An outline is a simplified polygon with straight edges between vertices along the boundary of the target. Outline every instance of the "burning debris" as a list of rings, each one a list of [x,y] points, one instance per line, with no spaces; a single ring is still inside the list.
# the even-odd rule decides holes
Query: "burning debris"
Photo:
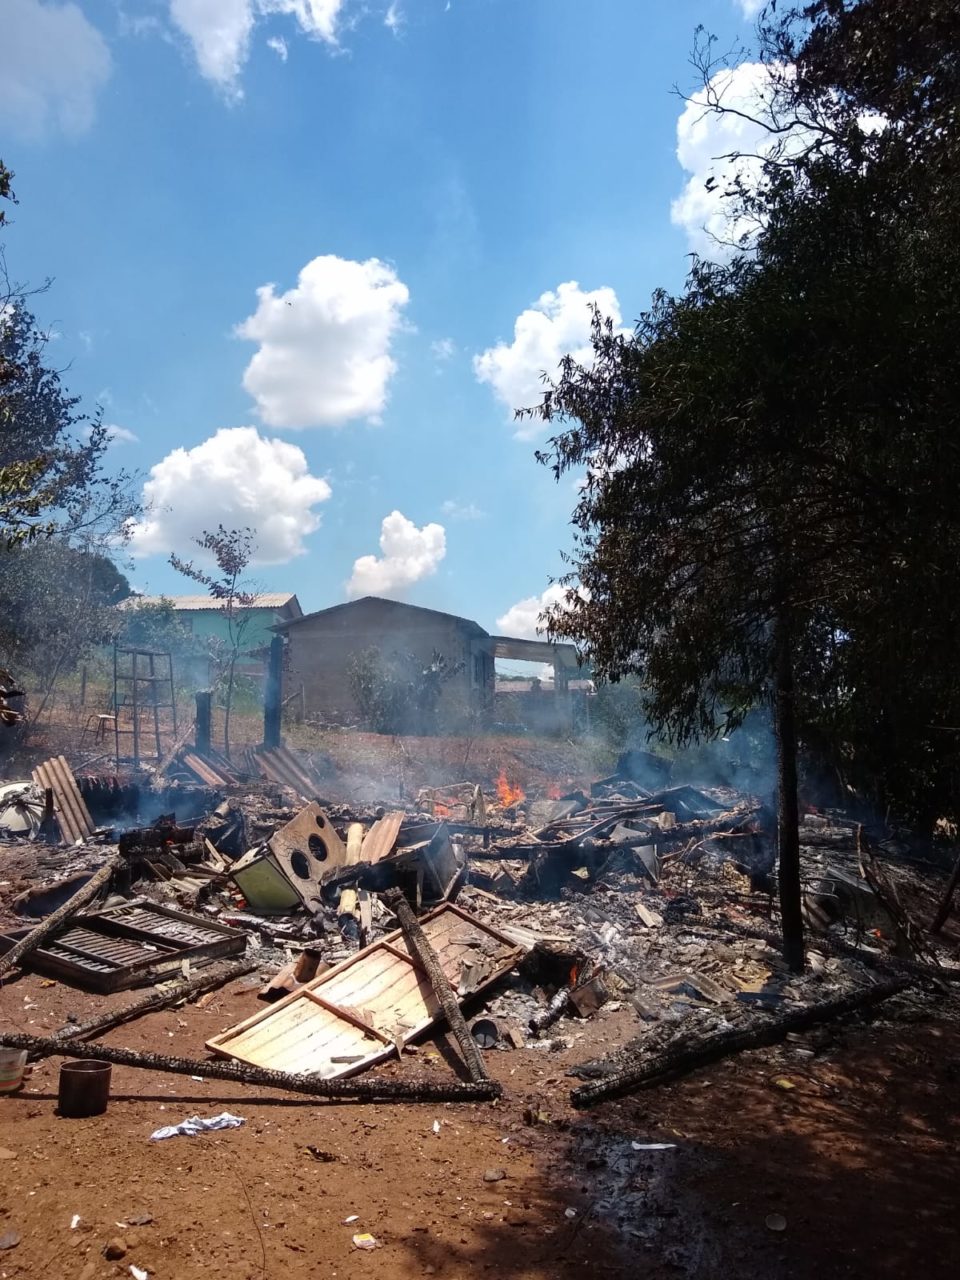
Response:
[[[175,778],[138,789],[115,779],[76,779],[62,756],[37,770],[31,794],[47,819],[8,832],[7,850],[35,861],[14,906],[40,924],[7,926],[0,937],[0,976],[18,966],[100,993],[150,985],[156,989],[122,1013],[92,1020],[90,1034],[255,970],[266,1007],[206,1042],[208,1050],[235,1063],[222,1077],[360,1099],[440,1095],[379,1084],[338,1092],[332,1087],[391,1058],[405,1065],[418,1039],[442,1018],[455,1033],[470,1083],[444,1086],[446,1098],[492,1098],[500,1092],[482,1053],[584,1046],[573,1103],[585,1106],[888,999],[912,984],[954,982],[960,971],[916,922],[933,896],[930,872],[867,840],[861,828],[838,814],[808,814],[803,827],[807,921],[811,931],[807,973],[793,976],[781,961],[774,917],[775,865],[770,816],[759,801],[726,789],[651,784],[651,763],[624,756],[617,772],[588,788],[531,797],[501,769],[488,792],[474,780],[422,790],[409,807],[358,809],[317,800],[309,764],[286,750],[269,754],[272,781],[247,760],[245,776],[215,768],[216,788],[197,790],[208,758],[189,777],[183,753],[170,764]],[[636,1019],[636,1038],[616,1055],[598,1055],[604,1019],[620,1010]],[[186,1059],[146,1059],[124,1050],[110,1060],[177,1072]],[[4,1035],[4,1043],[50,1054],[48,1042]]]

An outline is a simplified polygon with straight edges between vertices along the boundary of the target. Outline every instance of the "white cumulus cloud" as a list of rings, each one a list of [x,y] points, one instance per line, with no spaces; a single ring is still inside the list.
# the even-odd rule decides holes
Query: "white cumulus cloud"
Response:
[[[252,33],[257,23],[275,15],[292,17],[301,33],[312,39],[336,46],[338,21],[344,0],[170,0],[170,12],[173,22],[190,41],[201,74],[234,99],[241,96],[240,79],[249,54]],[[275,43],[270,45],[279,53]]]
[[[111,72],[111,56],[105,40],[75,3],[42,3],[38,0],[4,0],[0,6],[0,118],[10,130],[27,137],[39,137],[54,127],[74,136],[88,130],[94,120],[97,95]]]
[[[554,378],[561,360],[568,354],[580,363],[591,364],[593,355],[590,339],[593,305],[618,326],[622,318],[616,292],[608,286],[584,292],[576,281],[568,281],[545,293],[515,320],[513,343],[502,342],[474,357],[473,365],[477,380],[490,384],[497,398],[512,415],[515,410],[534,406],[541,401],[544,389],[542,373]],[[538,420],[524,420],[518,424],[515,435],[521,439],[531,439],[542,432]]]
[[[745,17],[751,18],[757,15],[763,7],[767,0],[737,0],[738,6]]]
[[[256,563],[283,564],[304,552],[303,539],[319,527],[320,517],[314,508],[332,495],[326,479],[311,475],[302,449],[282,440],[263,437],[254,426],[221,429],[194,449],[176,448],[152,468],[142,490],[146,516],[131,529],[131,552],[136,556],[191,552],[191,540],[222,525],[227,528],[252,528],[257,546]]]
[[[409,290],[389,265],[375,259],[359,262],[328,255],[315,258],[300,271],[296,287],[277,295],[273,283],[258,288],[256,312],[236,327],[237,334],[260,345],[244,373],[243,385],[256,401],[258,412],[269,426],[284,428],[336,426],[357,418],[377,420],[386,403],[388,384],[397,367],[390,353],[393,336],[402,322],[402,311],[409,299]]]
[[[748,188],[757,184],[762,174],[763,158],[781,146],[788,153],[808,144],[811,136],[800,127],[788,136],[772,134],[760,123],[766,116],[771,95],[771,69],[759,63],[745,62],[734,68],[719,70],[706,86],[697,91],[686,104],[677,124],[677,158],[689,177],[680,195],[671,203],[671,221],[685,231],[691,251],[718,261],[733,251],[732,246],[753,229],[752,224],[737,217],[727,194],[737,176]],[[725,113],[713,110],[710,104],[716,100],[731,110]],[[790,69],[774,68],[789,75]]]
[[[497,618],[497,625],[502,634],[517,638],[528,639],[542,639],[544,634],[541,629],[540,616],[547,608],[557,605],[566,605],[567,589],[559,584],[552,584],[539,596],[533,595],[519,601],[509,608],[503,616]]]
[[[407,587],[435,573],[446,552],[445,530],[441,524],[431,523],[419,528],[399,511],[395,510],[382,521],[379,543],[382,555],[365,555],[356,560],[346,588],[348,596],[376,595],[380,596],[401,595]]]

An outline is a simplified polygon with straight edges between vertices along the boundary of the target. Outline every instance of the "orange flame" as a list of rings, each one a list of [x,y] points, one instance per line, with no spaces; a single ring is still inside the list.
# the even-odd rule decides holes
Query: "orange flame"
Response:
[[[448,818],[451,814],[451,810],[449,806],[439,801],[433,801],[433,816],[437,818]]]
[[[522,802],[525,798],[525,794],[520,786],[511,784],[506,777],[505,770],[501,767],[496,783],[497,798],[501,806],[505,808],[514,806]]]

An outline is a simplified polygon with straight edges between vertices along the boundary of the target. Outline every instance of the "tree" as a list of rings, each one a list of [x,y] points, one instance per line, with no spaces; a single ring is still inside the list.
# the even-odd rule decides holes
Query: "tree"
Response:
[[[463,662],[451,663],[436,649],[427,663],[414,653],[396,651],[388,657],[375,647],[369,647],[352,655],[348,663],[347,673],[350,690],[365,726],[377,733],[429,735],[440,730],[443,695],[446,685],[463,670]]]
[[[220,679],[226,676],[224,734],[224,749],[228,758],[230,753],[229,732],[237,663],[242,651],[243,640],[249,621],[248,609],[256,601],[256,594],[244,580],[244,575],[252,559],[255,548],[253,531],[249,528],[227,530],[221,523],[216,532],[204,532],[201,537],[194,540],[199,547],[213,557],[220,575],[215,576],[174,554],[170,558],[171,565],[184,575],[206,588],[213,599],[219,602],[221,615],[226,619],[228,636],[225,659],[221,665]]]
[[[117,637],[124,645],[167,652],[186,657],[194,656],[200,651],[196,639],[187,627],[170,599],[155,600],[136,599],[129,602],[118,619],[120,626]]]
[[[586,467],[588,477],[574,516],[576,535],[565,604],[548,615],[551,635],[577,640],[601,679],[642,673],[652,724],[676,743],[727,732],[764,701],[775,711],[778,744],[780,893],[786,959],[802,967],[796,751],[805,713],[862,699],[866,675],[901,670],[896,701],[903,702],[918,663],[899,628],[890,633],[896,612],[932,593],[946,617],[932,621],[931,636],[956,635],[960,533],[955,498],[960,475],[955,366],[957,251],[948,231],[960,210],[947,159],[954,154],[935,128],[930,131],[940,161],[932,173],[918,156],[926,134],[917,122],[864,129],[860,98],[835,85],[817,50],[818,22],[842,9],[878,10],[883,5],[822,2],[789,19],[806,24],[799,44],[789,24],[766,28],[779,121],[804,119],[816,127],[808,147],[774,149],[757,188],[732,187],[755,230],[748,246],[725,264],[695,262],[682,296],[659,295],[628,338],[596,319],[591,368],[567,360],[536,413],[565,427],[541,456],[557,474]],[[798,84],[776,67],[787,47],[803,70]]]

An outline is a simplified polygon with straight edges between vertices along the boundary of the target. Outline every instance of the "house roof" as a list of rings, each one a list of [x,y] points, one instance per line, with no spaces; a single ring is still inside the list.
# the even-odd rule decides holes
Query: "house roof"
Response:
[[[157,604],[169,602],[176,611],[210,611],[221,610],[223,602],[204,594],[177,596],[136,596],[129,599],[130,607],[138,603]],[[236,608],[265,609],[281,609],[294,602],[298,611],[301,609],[295,593],[278,592],[276,593],[263,593],[255,596],[251,604]]]
[[[487,632],[474,621],[460,616],[399,601],[373,596],[366,596],[355,600],[332,606],[295,618],[282,621],[273,628],[277,631],[288,631],[293,627],[309,621],[356,609],[361,606],[373,604],[387,606],[394,612],[402,611],[446,619],[451,619],[463,625],[478,635],[487,636]]]

